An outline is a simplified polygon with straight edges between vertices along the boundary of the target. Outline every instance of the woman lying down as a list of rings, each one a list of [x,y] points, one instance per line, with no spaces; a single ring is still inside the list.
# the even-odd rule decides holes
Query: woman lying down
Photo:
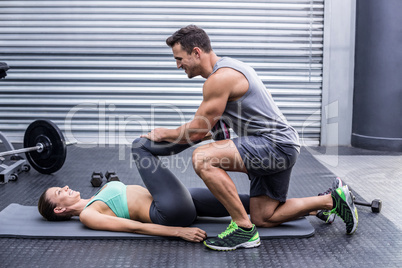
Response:
[[[38,203],[38,208],[41,215],[49,221],[67,220],[74,216],[79,216],[81,222],[91,229],[135,233],[160,236],[178,237],[191,242],[200,242],[206,239],[207,235],[205,231],[198,228],[186,227],[193,223],[198,216],[220,217],[229,216],[228,212],[207,188],[197,188],[187,189],[181,181],[163,164],[159,158],[151,153],[148,148],[159,150],[157,154],[169,155],[177,153],[190,147],[190,144],[179,144],[172,146],[162,144],[158,145],[146,139],[138,139],[141,143],[133,143],[132,153],[137,167],[146,188],[139,185],[126,185],[118,181],[113,181],[106,184],[93,196],[88,199],[81,198],[80,192],[72,190],[68,186],[60,187],[53,187],[46,190],[41,196]],[[245,209],[249,214],[249,195],[239,195]],[[143,167],[142,162],[148,163]],[[154,172],[157,168],[158,172]]]
[[[198,228],[185,227],[192,224],[198,216],[222,217],[230,215],[207,188],[192,188],[188,189],[174,176],[165,176],[152,182],[152,186],[158,185],[150,190],[139,185],[126,185],[118,181],[113,181],[106,184],[95,195],[88,199],[81,198],[80,192],[72,190],[68,186],[48,188],[41,196],[38,203],[39,211],[43,217],[50,221],[68,220],[73,216],[79,216],[81,222],[91,229],[134,233],[161,236],[178,237],[191,242],[202,242],[207,236],[205,231]],[[245,207],[249,213],[249,195],[239,195]]]

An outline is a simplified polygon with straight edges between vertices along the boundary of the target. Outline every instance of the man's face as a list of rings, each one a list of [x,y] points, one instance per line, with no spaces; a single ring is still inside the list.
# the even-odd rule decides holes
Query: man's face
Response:
[[[192,78],[196,76],[200,75],[200,71],[199,62],[195,54],[196,52],[194,51],[190,54],[183,50],[179,42],[172,47],[173,55],[176,60],[177,68],[181,68],[185,71],[189,78]]]

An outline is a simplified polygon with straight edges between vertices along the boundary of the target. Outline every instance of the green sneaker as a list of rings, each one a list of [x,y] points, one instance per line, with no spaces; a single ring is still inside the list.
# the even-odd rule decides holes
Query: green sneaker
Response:
[[[334,208],[329,212],[336,213],[345,222],[346,226],[346,230],[347,234],[352,234],[356,231],[358,223],[358,213],[353,201],[353,198],[349,190],[347,185],[336,189],[331,193],[334,203]]]
[[[335,213],[331,213],[331,211],[329,210],[321,210],[317,211],[316,217],[330,224],[334,222],[336,215]],[[333,181],[332,185],[333,186],[323,193],[319,193],[318,196],[320,196],[330,194],[336,189],[340,187],[342,187],[343,183],[341,179],[338,177]]]
[[[234,250],[238,248],[249,248],[258,247],[260,244],[260,240],[258,232],[254,224],[253,225],[252,230],[248,231],[243,230],[237,226],[237,225],[233,220],[231,222],[225,231],[218,235],[218,237],[208,239],[204,241],[205,246],[211,249],[222,251]]]

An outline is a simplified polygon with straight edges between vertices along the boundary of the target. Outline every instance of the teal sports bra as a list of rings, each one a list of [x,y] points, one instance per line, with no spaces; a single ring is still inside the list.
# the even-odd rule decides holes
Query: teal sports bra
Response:
[[[130,219],[129,210],[128,210],[126,190],[127,186],[119,181],[111,181],[106,184],[96,193],[94,198],[86,205],[84,209],[96,201],[102,201],[114,212],[117,217]]]

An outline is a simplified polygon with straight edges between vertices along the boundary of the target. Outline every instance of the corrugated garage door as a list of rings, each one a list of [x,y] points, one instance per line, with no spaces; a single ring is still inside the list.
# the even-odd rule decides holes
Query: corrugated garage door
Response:
[[[64,132],[67,139],[94,144],[128,144],[139,134],[155,127],[176,127],[191,119],[202,99],[201,90],[204,81],[201,77],[190,80],[182,70],[177,70],[170,48],[165,45],[165,39],[178,29],[189,24],[195,24],[205,29],[210,36],[214,50],[220,56],[229,56],[245,61],[256,69],[290,123],[298,130],[301,136],[314,144],[318,144],[320,134],[324,1],[296,0],[249,1],[221,0],[196,2],[190,1],[0,1],[0,59],[10,66],[7,78],[0,81],[0,130],[14,142],[21,142],[25,130],[29,123],[38,118],[48,118],[54,121]]]

